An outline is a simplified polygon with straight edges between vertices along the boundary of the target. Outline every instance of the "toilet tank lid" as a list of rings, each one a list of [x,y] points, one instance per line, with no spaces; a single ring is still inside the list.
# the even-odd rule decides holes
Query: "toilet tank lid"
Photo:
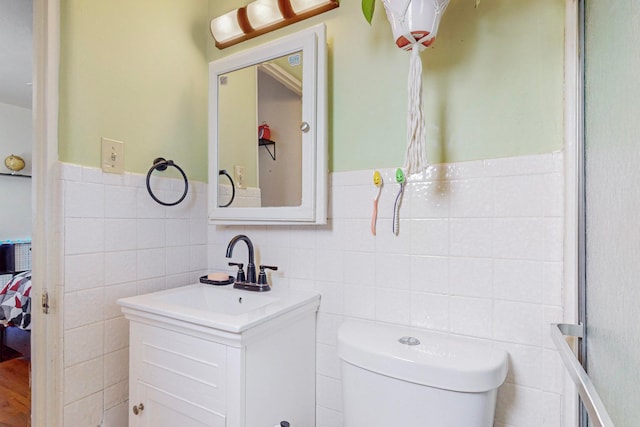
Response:
[[[506,351],[462,337],[450,336],[446,334],[398,326],[349,321],[342,324],[338,331],[338,355],[343,361],[380,374],[410,382],[448,390],[464,392],[483,392],[497,388],[505,381],[508,368]],[[402,344],[397,340],[407,336],[414,337],[421,342],[417,345]]]

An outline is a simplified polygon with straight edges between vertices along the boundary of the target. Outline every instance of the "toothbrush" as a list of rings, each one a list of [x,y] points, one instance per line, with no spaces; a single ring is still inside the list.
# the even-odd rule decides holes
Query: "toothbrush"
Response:
[[[371,229],[372,235],[376,236],[376,223],[377,219],[378,203],[381,193],[382,186],[383,182],[380,172],[376,170],[374,171],[373,180],[374,184],[377,188],[377,193],[373,201],[373,210],[371,222]]]
[[[396,173],[396,180],[400,187],[399,191],[396,197],[394,205],[393,228],[393,233],[397,236],[399,233],[399,212],[400,206],[402,202],[402,198],[404,190],[405,182],[405,176],[401,168],[397,168]]]

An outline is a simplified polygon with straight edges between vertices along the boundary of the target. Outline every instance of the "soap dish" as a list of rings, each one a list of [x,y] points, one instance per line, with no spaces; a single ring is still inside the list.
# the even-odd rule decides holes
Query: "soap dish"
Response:
[[[234,283],[234,277],[232,276],[228,276],[228,278],[229,279],[220,281],[216,280],[209,280],[206,275],[199,278],[200,283],[201,283],[219,286],[224,285],[228,285]]]

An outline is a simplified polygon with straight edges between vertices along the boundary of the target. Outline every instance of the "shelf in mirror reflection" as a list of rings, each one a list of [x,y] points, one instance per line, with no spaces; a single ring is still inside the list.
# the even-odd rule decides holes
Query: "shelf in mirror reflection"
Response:
[[[259,138],[259,146],[264,147],[267,151],[273,160],[274,161],[276,161],[276,142],[268,139],[261,138],[260,140]],[[268,148],[272,145],[273,151],[273,152]]]

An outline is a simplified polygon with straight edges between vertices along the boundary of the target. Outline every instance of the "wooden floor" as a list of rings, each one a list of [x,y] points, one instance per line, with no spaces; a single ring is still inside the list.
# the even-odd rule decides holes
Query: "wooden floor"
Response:
[[[0,427],[25,427],[30,426],[30,403],[31,398],[30,394],[29,377],[30,363],[28,359],[21,357],[0,363]]]
[[[10,360],[0,362],[0,427],[30,427],[30,406],[31,402],[30,389],[30,333],[15,327],[10,327],[5,330],[4,342],[6,346],[3,355]]]

